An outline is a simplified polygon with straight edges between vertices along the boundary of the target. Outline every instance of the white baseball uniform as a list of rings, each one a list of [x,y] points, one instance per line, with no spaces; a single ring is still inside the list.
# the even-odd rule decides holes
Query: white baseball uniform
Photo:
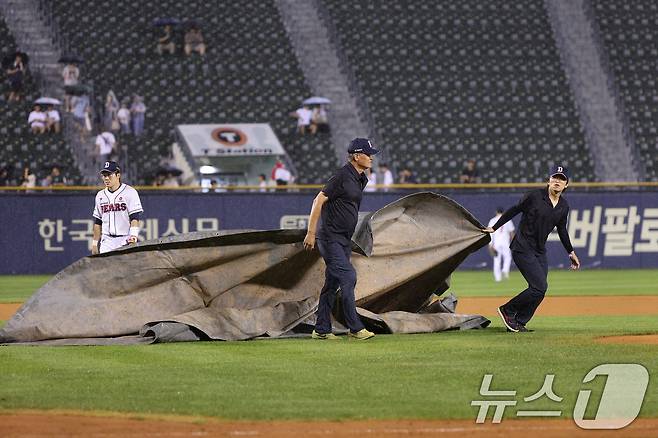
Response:
[[[516,230],[512,221],[508,221],[494,232],[491,235],[491,244],[493,248],[497,253],[493,261],[493,267],[494,277],[496,281],[501,281],[503,276],[508,278],[512,259],[510,247],[512,233]],[[501,215],[497,215],[491,219],[488,226],[491,227],[497,222]]]
[[[108,252],[127,244],[127,238],[130,232],[130,215],[143,212],[143,210],[139,196],[137,192],[133,187],[122,183],[116,191],[112,192],[107,188],[98,192],[95,199],[95,207],[93,213],[94,218],[102,221],[101,229],[102,235],[100,241],[100,253]]]

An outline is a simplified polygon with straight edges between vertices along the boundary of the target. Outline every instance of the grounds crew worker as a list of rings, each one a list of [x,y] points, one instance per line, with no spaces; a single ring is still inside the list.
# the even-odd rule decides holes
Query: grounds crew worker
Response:
[[[375,334],[365,329],[356,311],[354,291],[357,279],[356,272],[350,261],[351,251],[351,238],[357,223],[362,193],[368,181],[365,171],[372,167],[372,155],[379,153],[366,138],[354,138],[348,146],[349,162],[333,175],[313,201],[307,232],[304,242],[305,249],[312,250],[317,242],[318,249],[326,264],[325,282],[320,294],[315,328],[312,333],[312,339],[331,340],[340,339],[332,333],[331,314],[338,288],[340,287],[342,308],[346,326],[350,329],[349,336],[361,340],[370,339]],[[319,227],[317,219],[321,219]]]
[[[528,283],[528,287],[497,310],[509,332],[524,332],[529,331],[526,327],[544,297],[548,287],[547,280],[548,266],[545,245],[549,235],[556,226],[561,243],[569,254],[572,269],[579,269],[580,263],[570,241],[566,226],[569,212],[569,205],[561,195],[568,186],[569,180],[569,170],[561,165],[555,165],[551,170],[547,187],[528,192],[517,205],[507,210],[492,227],[483,228],[483,232],[492,233],[519,213],[523,213],[519,228],[510,246],[514,262]]]

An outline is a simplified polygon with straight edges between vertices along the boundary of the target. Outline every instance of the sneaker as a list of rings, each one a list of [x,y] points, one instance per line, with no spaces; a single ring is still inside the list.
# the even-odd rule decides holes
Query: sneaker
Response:
[[[312,339],[323,340],[339,340],[340,338],[332,333],[319,333],[314,330],[313,329],[311,336]]]
[[[364,340],[369,339],[375,336],[376,335],[372,332],[371,332],[364,328],[359,331],[355,333],[350,332],[348,336],[359,340]]]
[[[518,324],[513,317],[506,313],[502,305],[497,310],[504,324],[509,331],[514,332],[519,332],[519,326]]]
[[[519,332],[532,332],[535,330],[529,329],[526,326],[519,323],[516,324],[518,324]]]

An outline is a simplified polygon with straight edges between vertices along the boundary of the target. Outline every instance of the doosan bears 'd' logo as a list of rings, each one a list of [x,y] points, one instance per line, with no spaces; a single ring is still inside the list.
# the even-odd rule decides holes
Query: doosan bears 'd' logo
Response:
[[[225,146],[234,147],[240,146],[244,145],[247,141],[247,135],[243,132],[237,129],[231,128],[219,128],[214,130],[211,134],[212,138],[216,141]]]

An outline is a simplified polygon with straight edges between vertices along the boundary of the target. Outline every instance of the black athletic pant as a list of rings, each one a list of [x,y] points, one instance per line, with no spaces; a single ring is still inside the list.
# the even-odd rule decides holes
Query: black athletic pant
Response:
[[[525,326],[533,316],[536,310],[542,301],[548,288],[547,280],[548,268],[547,258],[545,253],[539,254],[531,250],[522,251],[512,250],[513,259],[516,265],[528,284],[529,287],[513,298],[503,306],[506,312],[515,316],[517,322]]]
[[[316,244],[318,249],[326,264],[325,277],[325,282],[320,295],[315,328],[316,332],[324,334],[332,332],[331,318],[332,310],[335,303],[338,287],[341,291],[341,303],[346,325],[353,334],[364,328],[356,310],[354,290],[357,280],[357,274],[350,261],[351,255],[351,245],[343,245],[337,242],[317,239]]]

